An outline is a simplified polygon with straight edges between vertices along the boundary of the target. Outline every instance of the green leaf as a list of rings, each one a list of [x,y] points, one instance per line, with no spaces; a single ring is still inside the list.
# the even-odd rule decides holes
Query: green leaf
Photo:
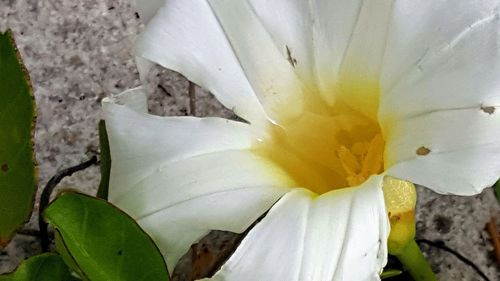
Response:
[[[70,268],[76,273],[84,280],[88,280],[83,272],[76,262],[73,257],[69,252],[67,248],[62,239],[61,235],[57,229],[55,231],[55,244],[57,251],[60,255],[65,263]]]
[[[33,151],[32,135],[35,121],[34,100],[28,74],[23,65],[13,39],[11,31],[0,33],[0,248],[6,245],[18,228],[28,219],[33,207],[33,201],[36,188],[35,163]]]
[[[91,280],[121,281],[134,280],[169,280],[168,273],[164,260],[158,249],[151,239],[137,224],[133,219],[109,203],[103,200],[76,193],[64,193],[48,206],[44,213],[45,220],[55,227],[60,236],[58,251],[65,252],[65,256],[70,255],[71,261],[69,263],[72,268],[76,267],[84,279]]]
[[[0,276],[0,281],[64,281],[79,280],[72,276],[68,268],[60,256],[52,253],[47,253],[32,257],[22,262],[20,266],[12,273]]]
[[[99,127],[100,153],[100,160],[101,180],[97,194],[97,198],[108,199],[108,195],[110,175],[111,165],[111,159],[108,136],[106,129],[105,121],[101,120],[99,123]]]
[[[401,272],[403,271],[396,269],[384,269],[384,270],[380,276],[382,280],[383,279],[384,279],[397,276],[403,273]]]

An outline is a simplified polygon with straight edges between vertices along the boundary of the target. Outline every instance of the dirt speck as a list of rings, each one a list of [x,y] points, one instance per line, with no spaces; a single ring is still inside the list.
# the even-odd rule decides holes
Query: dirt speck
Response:
[[[422,146],[423,147],[419,147],[416,151],[416,154],[422,156],[428,155],[431,151],[429,148]]]
[[[481,106],[480,110],[481,109],[484,112],[491,115],[494,114],[495,110],[495,107],[491,106]]]

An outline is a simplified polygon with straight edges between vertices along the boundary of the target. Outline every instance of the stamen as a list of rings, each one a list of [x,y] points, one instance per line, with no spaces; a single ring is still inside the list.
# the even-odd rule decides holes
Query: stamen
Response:
[[[338,158],[339,158],[344,169],[348,175],[349,176],[355,176],[358,174],[361,167],[359,162],[349,149],[348,150],[345,146],[341,145],[338,150],[337,152]]]
[[[367,152],[369,149],[369,143],[367,142],[356,142],[352,147],[351,151],[352,151],[353,154],[362,158],[364,158],[365,157]]]
[[[368,152],[366,156],[363,160],[362,167],[362,174],[366,176],[379,173],[383,167],[383,162],[382,162],[384,150],[384,141],[381,134],[377,134],[372,140],[369,147]]]
[[[381,134],[376,134],[370,142],[358,142],[352,145],[350,150],[346,146],[342,145],[338,148],[337,153],[338,158],[346,174],[346,180],[349,186],[355,186],[364,182],[368,177],[381,171],[383,167],[383,163],[384,141]]]

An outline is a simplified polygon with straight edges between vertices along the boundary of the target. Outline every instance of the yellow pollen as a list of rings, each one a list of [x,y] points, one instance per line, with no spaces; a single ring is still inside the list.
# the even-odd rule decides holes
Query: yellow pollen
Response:
[[[299,187],[303,187],[320,194],[336,189],[360,185],[373,175],[383,172],[384,168],[383,158],[385,145],[382,132],[377,120],[374,120],[373,113],[378,111],[379,88],[377,83],[365,84],[359,83],[351,87],[345,85],[340,89],[336,89],[337,95],[333,106],[327,105],[320,97],[318,93],[306,95],[306,109],[300,117],[291,121],[283,121],[277,125],[270,123],[270,137],[262,140],[254,147],[256,152],[272,160],[291,176]],[[362,106],[357,106],[357,100],[362,100]],[[356,96],[355,100],[349,100],[351,96]]]

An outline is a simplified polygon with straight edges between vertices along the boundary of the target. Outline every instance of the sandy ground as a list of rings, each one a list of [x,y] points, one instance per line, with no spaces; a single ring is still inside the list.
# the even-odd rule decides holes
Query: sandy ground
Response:
[[[0,31],[8,27],[13,30],[20,50],[32,79],[38,110],[38,120],[36,130],[36,155],[39,166],[40,186],[44,185],[58,170],[80,163],[98,151],[98,138],[96,127],[101,115],[100,102],[103,97],[139,85],[138,74],[134,64],[132,52],[133,41],[142,27],[142,23],[126,0],[96,0],[74,1],[52,0],[41,1],[33,0],[0,0]],[[493,280],[500,280],[500,269],[494,262],[492,246],[483,227],[492,215],[498,216],[500,211],[490,188],[474,197],[442,196],[420,187],[417,219],[418,237],[433,240],[442,240],[449,246],[473,261]],[[188,83],[181,75],[158,68],[150,75],[147,87],[150,93],[150,108],[153,113],[161,115],[189,115],[191,111],[187,92]],[[423,247],[440,280],[481,280],[472,269],[463,265],[456,257],[435,248]],[[0,252],[0,273],[10,271],[23,259],[40,251],[38,239],[18,234],[11,244]],[[226,110],[207,93],[197,88],[195,100],[196,116],[218,116],[231,117],[232,113]],[[94,167],[67,179],[61,184],[61,188],[75,188],[90,194],[95,192],[99,179],[98,169]],[[27,228],[36,229],[33,218]]]

